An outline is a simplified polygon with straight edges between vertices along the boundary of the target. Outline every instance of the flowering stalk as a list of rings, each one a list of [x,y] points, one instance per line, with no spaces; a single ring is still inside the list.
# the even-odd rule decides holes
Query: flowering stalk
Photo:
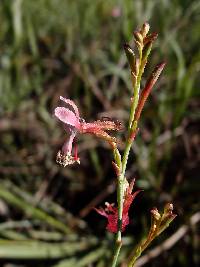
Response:
[[[131,99],[131,103],[129,120],[128,127],[128,135],[125,144],[125,148],[121,162],[120,160],[121,156],[118,156],[118,160],[116,160],[117,156],[115,156],[120,154],[116,148],[114,151],[114,155],[115,159],[120,171],[118,174],[117,189],[118,215],[118,230],[116,236],[116,243],[115,247],[113,260],[111,266],[114,267],[116,266],[118,258],[122,244],[121,231],[122,233],[123,211],[124,194],[126,187],[127,180],[125,176],[126,168],[130,150],[135,137],[138,131],[138,121],[146,100],[152,88],[156,82],[166,63],[161,63],[156,67],[151,76],[147,82],[140,95],[140,86],[142,75],[144,71],[147,61],[148,57],[150,53],[153,41],[157,38],[157,34],[153,34],[147,35],[149,31],[149,24],[145,23],[140,30],[135,32],[134,35],[135,43],[137,47],[138,51],[139,57],[137,58],[134,52],[128,44],[124,45],[125,52],[130,65],[132,82],[133,90],[133,96]]]

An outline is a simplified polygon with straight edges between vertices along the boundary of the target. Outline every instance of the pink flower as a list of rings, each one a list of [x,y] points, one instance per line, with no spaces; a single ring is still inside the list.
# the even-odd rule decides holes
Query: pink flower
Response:
[[[118,121],[114,121],[110,119],[108,120],[99,120],[92,122],[87,123],[80,117],[78,108],[75,103],[71,100],[60,96],[60,100],[64,101],[67,104],[68,108],[64,107],[56,107],[54,113],[57,118],[64,123],[64,128],[70,135],[68,139],[64,144],[61,151],[58,152],[57,157],[57,162],[64,166],[64,167],[68,165],[72,164],[76,162],[80,163],[77,153],[77,145],[74,146],[74,155],[72,155],[72,149],[77,133],[85,134],[86,133],[93,134],[100,138],[105,139],[112,147],[116,147],[116,138],[109,135],[106,131],[115,130],[121,130],[121,123]]]
[[[105,209],[101,208],[97,209],[95,208],[96,211],[101,215],[107,218],[108,222],[106,229],[111,232],[113,233],[117,233],[118,229],[118,211],[117,207],[114,206],[114,204],[105,203],[106,207]],[[129,224],[129,217],[128,212],[131,205],[133,201],[136,196],[141,190],[139,190],[133,193],[132,192],[135,181],[135,178],[131,183],[126,190],[124,197],[123,207],[122,220],[122,226],[121,231],[123,232],[128,224]]]

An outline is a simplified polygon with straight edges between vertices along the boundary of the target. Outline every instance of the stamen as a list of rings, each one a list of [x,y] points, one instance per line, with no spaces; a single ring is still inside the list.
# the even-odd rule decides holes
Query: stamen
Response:
[[[69,153],[69,152],[66,154],[65,154],[61,151],[60,150],[57,154],[56,161],[58,163],[64,167],[69,166],[67,165],[71,165],[77,162],[78,163],[80,164],[80,162],[79,158],[76,158]]]

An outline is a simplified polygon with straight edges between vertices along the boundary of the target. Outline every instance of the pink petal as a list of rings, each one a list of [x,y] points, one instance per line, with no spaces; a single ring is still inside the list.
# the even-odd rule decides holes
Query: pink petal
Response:
[[[55,115],[58,119],[67,124],[73,126],[79,130],[80,126],[80,124],[79,120],[73,112],[66,108],[62,107],[57,107],[55,110]]]
[[[71,106],[72,106],[72,107],[74,110],[75,114],[77,118],[80,118],[79,113],[78,107],[76,105],[72,100],[64,98],[65,97],[60,96],[60,100],[64,101],[65,103]]]

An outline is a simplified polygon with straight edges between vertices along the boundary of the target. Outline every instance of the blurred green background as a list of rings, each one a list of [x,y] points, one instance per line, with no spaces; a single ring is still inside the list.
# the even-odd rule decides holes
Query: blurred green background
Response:
[[[165,59],[167,65],[145,108],[140,125],[140,132],[133,147],[133,152],[129,160],[127,174],[128,178],[137,177],[136,186],[145,190],[136,199],[130,211],[131,222],[125,234],[124,243],[120,260],[122,264],[132,251],[138,240],[147,233],[150,222],[150,209],[156,205],[160,210],[166,202],[173,201],[178,216],[167,231],[155,241],[150,249],[157,247],[159,254],[152,259],[147,257],[147,263],[140,261],[137,266],[199,266],[199,233],[198,224],[199,218],[200,128],[200,92],[199,88],[200,52],[199,48],[200,32],[200,2],[196,0],[137,0],[108,0],[0,0],[0,183],[0,265],[5,267],[32,266],[42,267],[47,266],[59,267],[76,266],[108,266],[112,254],[113,236],[105,231],[106,221],[93,211],[91,207],[100,207],[106,201],[115,202],[115,177],[111,166],[112,154],[106,144],[90,136],[80,136],[79,141],[79,151],[82,164],[63,169],[54,162],[56,154],[66,138],[64,131],[52,115],[60,95],[73,99],[79,105],[82,116],[89,121],[104,116],[116,118],[127,124],[131,87],[128,65],[122,48],[125,41],[133,45],[132,32],[147,21],[151,24],[151,30],[159,33],[159,37],[154,46],[146,72],[147,78],[154,65]],[[167,249],[161,244],[172,235]]]

